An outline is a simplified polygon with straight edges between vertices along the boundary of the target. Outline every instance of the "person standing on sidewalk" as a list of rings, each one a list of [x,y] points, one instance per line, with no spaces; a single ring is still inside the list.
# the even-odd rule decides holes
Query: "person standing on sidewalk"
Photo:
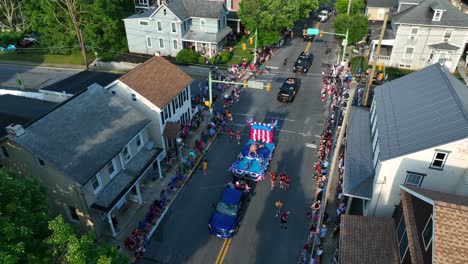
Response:
[[[203,166],[202,164],[203,174],[206,176],[207,175],[208,163],[206,159],[204,160],[203,161]]]
[[[276,209],[275,213],[276,212],[275,216],[278,217],[281,212],[281,209],[283,205],[282,201],[279,200],[275,202],[275,211]]]
[[[282,214],[284,215],[282,215],[280,220],[281,224],[281,228],[287,229],[287,225],[288,217],[290,213],[289,211],[286,212]]]

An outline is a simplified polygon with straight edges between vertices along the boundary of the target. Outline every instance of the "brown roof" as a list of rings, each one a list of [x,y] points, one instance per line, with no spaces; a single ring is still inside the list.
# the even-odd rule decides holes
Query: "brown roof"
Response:
[[[173,139],[177,138],[178,132],[179,132],[181,128],[181,124],[174,122],[168,121],[164,127],[163,136],[168,138]]]
[[[343,215],[342,218],[340,244],[341,245],[340,256],[341,264],[373,264],[377,263],[382,264],[399,264],[399,260],[394,222],[393,218],[379,217],[369,217],[350,215]]]
[[[174,65],[162,57],[155,56],[126,74],[119,78],[119,80],[138,93],[150,101],[159,108],[162,109],[186,87],[192,82],[192,78]]]
[[[460,264],[465,263],[468,258],[468,197],[420,188],[406,185],[403,186],[416,193],[425,197],[433,202],[434,206],[433,223],[434,221],[434,236],[433,240],[434,254],[433,258],[435,263],[452,264]],[[412,208],[412,204],[409,198],[410,194],[401,189],[402,199],[402,203],[404,208],[405,220],[408,234],[417,229],[413,226],[408,226],[408,222],[407,217],[410,221],[414,220],[414,212]],[[417,238],[412,238],[408,235],[408,240],[413,263],[417,263],[418,257],[413,260],[413,250],[417,254],[421,249],[415,249],[411,250],[412,244]],[[405,212],[405,203],[411,205],[407,208],[412,210]]]

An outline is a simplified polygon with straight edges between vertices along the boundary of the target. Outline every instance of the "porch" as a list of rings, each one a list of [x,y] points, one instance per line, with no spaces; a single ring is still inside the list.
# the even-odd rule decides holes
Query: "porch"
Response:
[[[196,51],[201,55],[206,57],[211,58],[216,54],[223,49],[226,43],[226,38],[228,34],[233,30],[229,27],[225,27],[225,28],[217,33],[211,33],[194,31],[190,31],[186,33],[182,39],[183,48],[192,49]]]
[[[394,43],[394,39],[390,39],[392,40],[382,40],[379,56],[376,57],[377,63],[382,63],[386,65],[388,65],[390,61],[390,58],[392,51]],[[378,41],[379,40],[373,40],[371,42],[369,58],[369,63],[373,63],[375,58],[375,53],[377,49]]]

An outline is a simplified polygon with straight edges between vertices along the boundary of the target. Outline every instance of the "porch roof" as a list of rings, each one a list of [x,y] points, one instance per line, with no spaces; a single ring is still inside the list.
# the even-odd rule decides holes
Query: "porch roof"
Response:
[[[180,124],[176,122],[168,121],[165,126],[163,132],[163,136],[168,138],[173,139],[177,138],[177,136],[179,132],[181,129],[181,124]]]
[[[151,166],[154,161],[163,150],[158,148],[149,150],[143,148],[130,161],[123,170],[122,170],[116,175],[112,179],[99,194],[91,207],[92,208],[102,211],[107,212],[114,207],[121,198],[133,185],[142,175],[149,166]]]
[[[370,35],[369,39],[372,40],[378,40],[380,37],[381,29],[383,26],[383,21],[369,21],[369,29]],[[387,23],[384,34],[383,41],[387,40],[391,40],[395,39],[395,36],[391,27],[391,23]]]
[[[349,118],[351,121],[347,130],[347,135],[345,155],[345,165],[343,183],[343,188],[344,194],[357,197],[368,200],[372,198],[373,177],[374,173],[373,162],[373,155],[371,147],[370,114],[369,110],[365,108],[361,108],[352,106]]]
[[[452,51],[460,49],[461,48],[454,45],[447,43],[443,42],[445,43],[440,43],[429,45],[430,48],[437,50],[448,50]]]
[[[200,42],[208,43],[217,44],[223,39],[230,33],[232,29],[229,27],[225,27],[225,28],[217,33],[212,33],[196,31],[190,31],[185,34],[182,39],[183,41]]]

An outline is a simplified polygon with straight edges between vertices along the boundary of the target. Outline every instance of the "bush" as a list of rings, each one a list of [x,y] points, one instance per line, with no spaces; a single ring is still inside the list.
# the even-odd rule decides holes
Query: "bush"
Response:
[[[216,58],[216,63],[220,64],[224,64],[230,60],[233,54],[228,51],[221,51]]]
[[[11,44],[17,45],[21,39],[22,39],[23,35],[21,32],[17,32],[11,31],[13,32],[2,32],[0,35],[0,46],[6,47]]]
[[[176,61],[179,63],[197,63],[199,59],[200,55],[195,51],[190,49],[181,49],[183,50],[179,51],[176,57]]]
[[[203,64],[205,64],[206,60],[206,58],[202,56],[201,55],[198,59],[198,63]]]
[[[355,74],[356,72],[357,74],[359,67],[361,70],[361,71],[365,73],[367,68],[370,66],[367,64],[367,60],[365,57],[361,56],[357,57],[355,57],[351,59],[351,73]]]
[[[393,67],[386,67],[385,69],[385,73],[389,76],[388,77],[387,81],[393,80],[414,72],[414,70],[404,69],[397,68]]]

